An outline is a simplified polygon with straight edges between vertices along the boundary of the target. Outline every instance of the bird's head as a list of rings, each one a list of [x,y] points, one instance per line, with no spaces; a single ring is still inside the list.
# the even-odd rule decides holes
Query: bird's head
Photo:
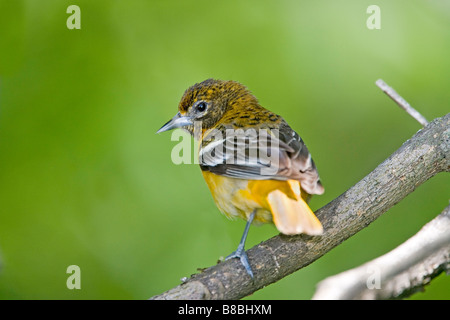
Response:
[[[194,129],[195,122],[201,122],[202,129],[209,129],[214,127],[227,112],[235,112],[237,108],[244,108],[249,105],[257,104],[257,100],[246,87],[239,83],[234,81],[225,81],[212,79],[208,79],[200,83],[195,84],[186,90],[178,106],[178,113],[162,127],[158,131],[158,133],[178,128],[184,128],[192,134]]]

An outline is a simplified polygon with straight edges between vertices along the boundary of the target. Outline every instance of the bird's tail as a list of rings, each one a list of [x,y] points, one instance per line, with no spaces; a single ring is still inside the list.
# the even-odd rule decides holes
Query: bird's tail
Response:
[[[288,235],[293,235],[303,233],[310,235],[321,235],[323,232],[323,226],[305,201],[301,194],[300,187],[298,181],[288,181],[296,197],[296,199],[287,196],[286,194],[279,190],[275,190],[269,193],[267,197],[267,201],[272,211],[274,224],[281,233]]]

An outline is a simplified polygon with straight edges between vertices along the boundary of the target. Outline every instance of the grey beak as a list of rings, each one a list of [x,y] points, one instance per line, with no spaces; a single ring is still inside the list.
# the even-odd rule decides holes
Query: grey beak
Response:
[[[189,117],[183,116],[178,112],[175,116],[159,129],[156,133],[160,133],[163,132],[177,128],[179,128],[193,124],[192,120]]]

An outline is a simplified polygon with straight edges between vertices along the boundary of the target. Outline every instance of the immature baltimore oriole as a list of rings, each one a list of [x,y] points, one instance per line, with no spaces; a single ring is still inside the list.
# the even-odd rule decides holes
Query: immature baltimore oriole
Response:
[[[306,146],[301,138],[286,122],[282,117],[262,107],[252,93],[244,86],[237,82],[209,79],[187,88],[178,106],[178,113],[158,131],[158,133],[176,128],[183,128],[199,140],[199,163],[205,180],[220,211],[230,218],[239,217],[247,221],[244,233],[236,251],[227,257],[227,259],[239,257],[248,274],[253,278],[253,274],[244,247],[250,223],[273,223],[282,234],[291,235],[303,233],[311,235],[320,235],[323,231],[322,225],[306,203],[312,194],[323,194],[324,189],[320,181],[317,169]],[[265,160],[260,155],[266,155]]]

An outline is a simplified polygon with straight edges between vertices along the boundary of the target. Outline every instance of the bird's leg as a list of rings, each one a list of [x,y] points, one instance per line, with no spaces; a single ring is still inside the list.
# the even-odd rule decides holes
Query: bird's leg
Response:
[[[236,251],[235,251],[228,256],[227,256],[225,260],[227,260],[233,258],[239,258],[242,264],[245,268],[247,272],[253,280],[253,273],[249,263],[247,255],[245,251],[245,242],[248,234],[249,228],[255,216],[256,212],[256,210],[254,210],[250,215],[248,219],[240,242]]]

